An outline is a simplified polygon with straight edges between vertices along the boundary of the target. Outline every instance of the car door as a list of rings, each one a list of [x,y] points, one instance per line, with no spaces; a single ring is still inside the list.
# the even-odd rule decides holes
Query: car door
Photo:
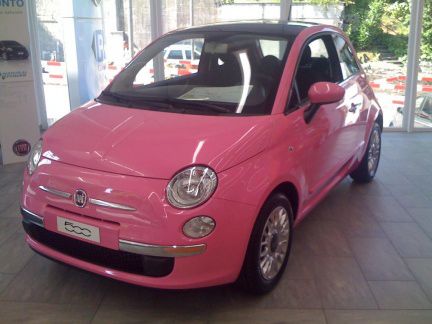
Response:
[[[344,38],[338,34],[334,34],[333,38],[339,62],[340,71],[339,78],[339,85],[345,89],[345,104],[348,109],[346,115],[345,122],[341,131],[342,136],[339,138],[342,142],[338,145],[341,152],[341,163],[344,163],[361,151],[365,143],[365,135],[370,104],[369,98],[365,95],[364,91],[368,85],[366,76],[360,69],[350,46]]]
[[[322,105],[309,123],[305,125],[304,133],[301,140],[308,149],[307,154],[303,155],[305,159],[303,162],[308,190],[307,196],[310,199],[329,183],[342,167],[345,159],[345,147],[342,131],[346,121],[348,109],[345,105],[345,100],[340,102]],[[322,35],[314,38],[306,43],[302,52],[294,79],[288,109],[304,111],[310,107],[308,92],[310,86],[316,82],[338,82],[341,78],[339,62],[331,35]]]

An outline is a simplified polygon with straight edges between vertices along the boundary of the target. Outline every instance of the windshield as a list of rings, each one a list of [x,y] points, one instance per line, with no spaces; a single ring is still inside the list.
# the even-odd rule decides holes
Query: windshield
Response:
[[[270,114],[288,50],[292,43],[291,39],[271,36],[225,32],[211,32],[203,34],[188,34],[184,32],[165,36],[149,46],[139,55],[118,75],[110,86],[99,96],[98,101],[128,107],[195,114],[226,114],[259,115]]]

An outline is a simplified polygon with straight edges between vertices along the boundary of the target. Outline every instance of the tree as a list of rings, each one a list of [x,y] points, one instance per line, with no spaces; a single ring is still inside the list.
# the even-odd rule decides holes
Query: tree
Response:
[[[421,47],[422,51],[422,57],[423,59],[428,61],[432,61],[432,2],[430,1],[426,1],[425,4],[423,18],[424,16],[423,28],[422,39],[422,43]]]

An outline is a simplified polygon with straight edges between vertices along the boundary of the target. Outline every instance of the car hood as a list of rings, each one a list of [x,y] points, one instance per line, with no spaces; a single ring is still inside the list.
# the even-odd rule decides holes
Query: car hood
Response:
[[[120,174],[165,179],[170,179],[176,172],[190,165],[208,165],[218,172],[225,170],[263,151],[269,141],[271,116],[209,116],[171,113],[120,107],[92,102],[74,111],[56,123],[46,131],[43,137],[43,156],[49,159],[86,168]]]

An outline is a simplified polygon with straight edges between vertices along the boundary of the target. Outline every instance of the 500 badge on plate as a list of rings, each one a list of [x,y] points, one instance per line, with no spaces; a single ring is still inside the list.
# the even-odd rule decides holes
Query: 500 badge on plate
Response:
[[[57,217],[57,229],[61,232],[81,238],[95,242],[100,243],[100,239],[99,228],[91,225],[85,224],[67,219],[61,217]]]

